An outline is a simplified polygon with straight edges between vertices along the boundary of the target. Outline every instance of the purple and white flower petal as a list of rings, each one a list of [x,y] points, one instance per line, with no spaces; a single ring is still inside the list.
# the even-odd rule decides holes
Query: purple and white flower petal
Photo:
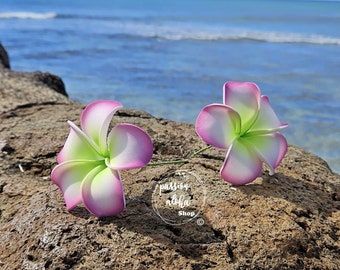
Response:
[[[226,181],[234,185],[243,185],[251,182],[257,178],[261,174],[262,168],[262,162],[252,147],[244,139],[240,138],[235,140],[231,146],[228,150],[225,160],[220,172],[222,178]]]
[[[98,217],[102,217],[116,215],[123,211],[125,208],[125,200],[123,188],[119,172],[117,170],[113,170],[105,166],[99,166],[90,172],[85,178],[82,182],[81,189],[84,204],[89,211]]]
[[[109,125],[113,115],[118,109],[122,108],[122,104],[118,102],[109,100],[100,100],[92,103],[87,106],[83,111],[81,117],[81,127],[84,132],[96,143],[103,154],[105,155],[107,145],[106,144],[106,140],[108,132]]]
[[[241,121],[238,113],[231,108],[225,105],[221,104],[212,104],[203,108],[197,118],[195,127],[197,133],[201,138],[205,142],[215,147],[223,149],[227,149],[240,132],[240,127]]]
[[[250,136],[245,138],[250,145],[255,149],[261,159],[269,166],[270,170],[270,175],[273,175],[275,169],[280,163],[285,155],[287,151],[288,145],[286,140],[284,136],[278,132],[274,133],[254,136]]]
[[[261,100],[259,113],[258,116],[256,120],[249,130],[248,133],[252,132],[263,133],[268,133],[277,131],[287,127],[287,124],[285,124],[281,123],[271,106],[269,102],[269,100],[267,96],[261,96]]]
[[[80,203],[82,200],[81,188],[81,184],[86,175],[100,164],[98,161],[80,160],[74,160],[61,163],[54,168],[51,174],[51,179],[61,190],[63,194],[67,209],[70,210]]]
[[[246,132],[254,122],[256,120],[260,106],[260,91],[257,85],[253,83],[247,82],[234,82],[230,81],[226,83],[225,82],[224,87],[223,98],[224,104],[230,107],[236,111],[240,115],[241,121],[241,132]]]
[[[143,130],[138,127],[134,125],[128,124],[119,124],[114,127],[111,131],[108,137],[108,148],[110,157],[108,161],[107,166],[113,169],[119,170],[126,169],[139,168],[144,166],[151,160],[153,152],[153,147],[152,142],[150,138]]]
[[[102,158],[99,153],[100,151],[99,147],[95,144],[91,138],[90,138],[72,122],[68,120],[68,124],[71,126],[70,132],[62,150],[58,153],[57,159],[58,163],[66,161],[79,159],[84,160],[97,160]]]

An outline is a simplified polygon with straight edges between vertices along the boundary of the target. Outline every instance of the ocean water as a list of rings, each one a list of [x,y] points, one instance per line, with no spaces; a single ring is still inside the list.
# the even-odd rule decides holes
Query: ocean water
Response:
[[[72,99],[85,103],[98,99],[114,99],[123,103],[125,107],[144,110],[156,116],[184,122],[194,123],[197,115],[203,106],[215,102],[222,102],[222,87],[224,82],[230,80],[255,82],[269,98],[281,121],[289,123],[289,127],[283,132],[290,144],[297,145],[324,158],[335,172],[340,172],[340,5],[339,1],[228,0],[142,0],[61,0],[55,1],[33,0],[0,0],[0,41],[9,52],[12,69],[24,71],[45,71],[59,75],[66,85],[67,91]]]

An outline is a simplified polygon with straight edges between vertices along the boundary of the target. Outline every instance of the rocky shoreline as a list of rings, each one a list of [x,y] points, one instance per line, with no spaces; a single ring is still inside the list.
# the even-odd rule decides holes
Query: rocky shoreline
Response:
[[[274,176],[270,177],[266,171],[255,181],[247,186],[233,187],[221,180],[218,174],[225,152],[211,149],[183,164],[155,166],[121,172],[127,200],[127,209],[117,217],[99,218],[92,216],[81,205],[70,212],[66,210],[61,192],[50,180],[51,169],[56,165],[56,155],[64,144],[69,131],[66,121],[71,120],[78,124],[81,111],[84,106],[68,99],[62,80],[55,75],[39,72],[29,73],[12,71],[6,50],[0,45],[0,254],[0,269],[335,269],[340,269],[340,176],[332,172],[325,161],[295,146],[290,146],[287,154]],[[193,172],[201,178],[204,191],[199,196],[205,196],[205,203],[198,217],[184,224],[169,224],[162,219],[154,208],[153,194],[157,184],[176,170]],[[154,161],[185,158],[204,145],[197,136],[192,125],[156,118],[145,112],[123,109],[114,116],[113,124],[123,122],[135,124],[148,132],[154,143]]]

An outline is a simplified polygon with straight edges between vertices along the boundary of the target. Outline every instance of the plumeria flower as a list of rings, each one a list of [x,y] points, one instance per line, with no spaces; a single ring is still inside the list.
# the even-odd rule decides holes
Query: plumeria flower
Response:
[[[109,124],[114,113],[123,106],[118,102],[106,100],[100,100],[92,103],[87,106],[82,113],[80,121],[81,125],[81,129],[76,126],[73,122],[67,121],[71,128],[70,132],[63,148],[57,157],[58,164],[53,170],[51,176],[52,181],[60,188],[64,196],[67,209],[70,210],[83,201],[86,208],[95,215],[100,217],[107,216],[116,215],[125,209],[125,200],[121,178],[119,170],[138,168],[145,166],[151,159],[153,151],[153,146],[150,137],[141,129],[131,124],[118,124],[108,133]]]
[[[263,161],[269,166],[271,176],[275,169],[279,164],[287,152],[287,141],[279,131],[288,125],[281,123],[271,107],[267,96],[261,96],[260,90],[256,84],[247,82],[234,82],[230,81],[224,84],[223,101],[224,104],[211,104],[204,107],[197,117],[195,128],[197,133],[203,141],[215,147],[227,150],[226,158],[220,171],[221,177],[226,181],[235,185],[241,185],[246,184],[254,180],[261,174]]]

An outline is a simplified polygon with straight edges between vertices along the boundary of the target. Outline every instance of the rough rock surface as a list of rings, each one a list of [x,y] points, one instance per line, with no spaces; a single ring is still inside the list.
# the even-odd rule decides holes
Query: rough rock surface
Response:
[[[61,192],[50,180],[51,169],[56,165],[56,155],[62,147],[69,132],[66,120],[71,120],[79,124],[79,118],[83,105],[71,102],[66,97],[22,76],[8,76],[0,68],[0,269],[340,269],[340,196],[339,192],[340,176],[331,172],[325,161],[292,145],[274,176],[270,177],[265,169],[262,176],[248,186],[234,187],[221,180],[218,173],[225,155],[224,151],[210,149],[195,157],[185,164],[154,166],[136,170],[122,171],[122,175],[128,208],[116,217],[98,218],[89,213],[80,205],[70,212],[66,210]],[[175,169],[192,171],[202,179],[206,192],[206,202],[199,216],[184,225],[172,225],[164,222],[154,211],[152,197],[157,184]],[[186,157],[204,145],[195,134],[193,126],[164,119],[155,118],[144,112],[129,110],[120,110],[114,117],[112,124],[123,122],[136,124],[149,133],[154,143],[154,160],[172,160]],[[197,225],[198,220],[205,224]]]
[[[5,49],[1,43],[0,44],[0,69],[1,67],[4,68],[8,68],[9,70],[10,66],[9,59],[7,51]]]
[[[62,102],[70,103],[71,102],[64,97],[68,97],[63,81],[58,76],[45,72],[19,72],[10,70],[9,58],[8,54],[0,42],[0,98],[1,102],[0,107],[0,114],[20,106],[28,106],[36,104],[52,104]],[[35,92],[35,95],[31,94]]]

